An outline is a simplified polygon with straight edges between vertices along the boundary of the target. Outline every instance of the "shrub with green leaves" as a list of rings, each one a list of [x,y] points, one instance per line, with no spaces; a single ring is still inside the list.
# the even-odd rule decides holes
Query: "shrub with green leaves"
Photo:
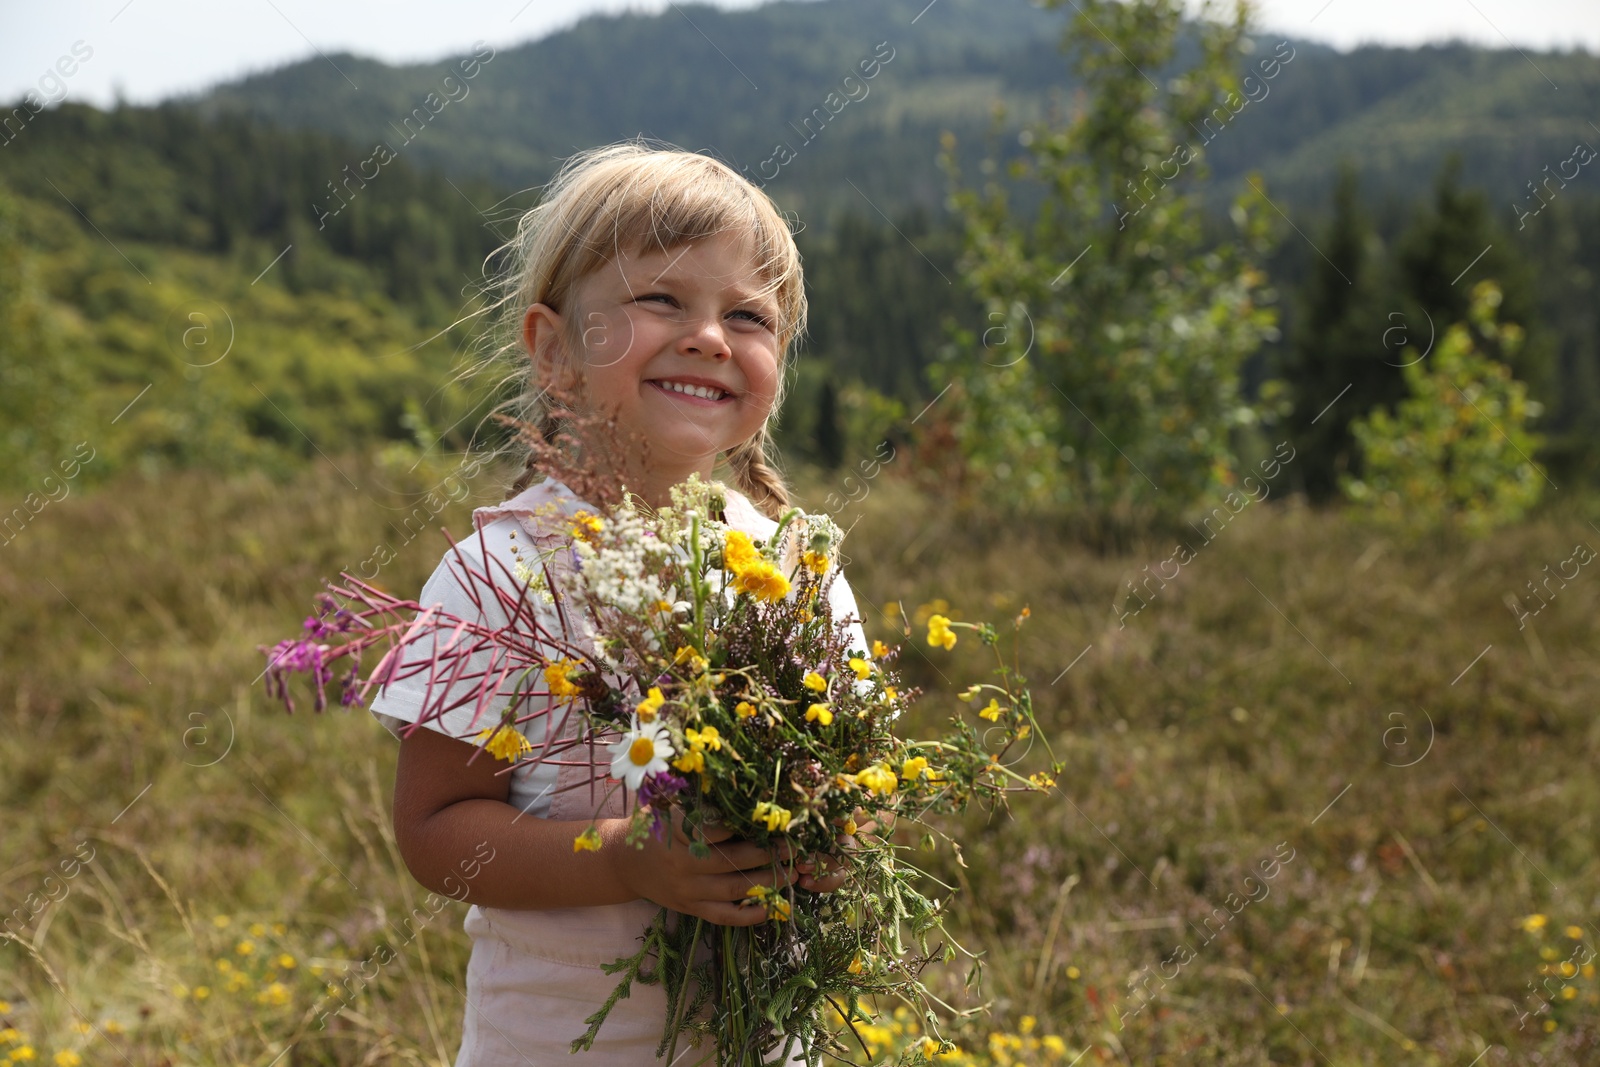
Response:
[[[1203,232],[1198,187],[1206,177],[1204,142],[1194,132],[1226,100],[1238,101],[1238,58],[1247,46],[1245,9],[1221,19],[1208,7],[1192,26],[1199,46],[1187,69],[1175,62],[1180,36],[1189,32],[1177,0],[1084,0],[1066,42],[1082,89],[1070,118],[1029,125],[1018,137],[1025,152],[1008,166],[1017,194],[1042,197],[1031,223],[1014,219],[1006,187],[993,177],[981,193],[961,187],[953,136],[946,134],[942,160],[956,188],[952,200],[966,227],[965,279],[987,305],[986,332],[957,331],[944,361],[932,367],[935,387],[950,387],[950,401],[936,409],[946,435],[956,439],[968,486],[981,487],[986,503],[1030,508],[1089,507],[1113,513],[1172,514],[1232,482],[1238,431],[1259,421],[1259,411],[1240,394],[1239,367],[1275,329],[1276,314],[1259,263],[1266,251],[1268,209],[1258,184],[1231,207],[1235,232],[1222,242]]]
[[[1540,445],[1540,438],[1526,427],[1542,411],[1538,403],[1528,399],[1526,384],[1513,378],[1509,367],[1481,353],[1466,322],[1448,328],[1431,359],[1414,361],[1403,368],[1410,395],[1392,413],[1380,407],[1350,425],[1364,457],[1362,478],[1344,477],[1340,483],[1345,494],[1358,508],[1383,521],[1432,527],[1448,523],[1474,534],[1521,518],[1539,499],[1546,476],[1531,458]],[[1507,353],[1515,353],[1523,340],[1521,327],[1495,321],[1503,292],[1492,279],[1475,285],[1468,314],[1471,325]]]

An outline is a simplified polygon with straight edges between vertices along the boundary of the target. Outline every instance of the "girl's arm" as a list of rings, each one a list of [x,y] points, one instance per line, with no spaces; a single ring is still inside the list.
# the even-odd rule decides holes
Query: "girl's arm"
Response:
[[[515,909],[538,909],[615,904],[642,898],[725,926],[753,925],[766,920],[766,908],[739,906],[753,884],[785,886],[798,880],[801,887],[821,891],[837,888],[837,878],[817,879],[787,861],[775,866],[773,853],[750,842],[731,838],[727,831],[707,832],[712,854],[703,860],[694,859],[676,820],[671,847],[648,836],[642,849],[625,844],[628,818],[596,820],[603,844],[598,852],[573,852],[573,840],[589,823],[525,815],[509,803],[510,778],[499,761],[482,752],[469,767],[476,745],[421,727],[401,741],[394,800],[394,825],[398,847],[410,871],[424,887],[481,906]],[[493,850],[486,861],[482,851],[485,843]]]

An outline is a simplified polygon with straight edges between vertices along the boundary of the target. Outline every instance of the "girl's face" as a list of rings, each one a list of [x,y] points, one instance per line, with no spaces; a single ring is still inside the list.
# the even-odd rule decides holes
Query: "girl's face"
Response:
[[[780,378],[776,297],[756,296],[762,285],[746,245],[733,235],[718,235],[666,253],[622,254],[578,283],[570,307],[583,344],[565,360],[592,404],[616,416],[624,431],[638,432],[649,442],[651,470],[638,473],[644,483],[636,488],[648,499],[697,472],[709,478],[719,454],[755,436],[770,415]],[[540,345],[560,351],[564,318],[544,304],[535,304],[524,318],[524,339],[535,356],[535,373],[548,374],[551,368],[539,360]]]

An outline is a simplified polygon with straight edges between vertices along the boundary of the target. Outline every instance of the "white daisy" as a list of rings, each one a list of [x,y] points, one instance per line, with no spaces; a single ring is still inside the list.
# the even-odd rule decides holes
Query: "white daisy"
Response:
[[[667,759],[674,753],[668,732],[660,722],[653,722],[640,727],[635,717],[632,728],[622,739],[610,746],[612,755],[611,776],[621,779],[629,789],[637,790],[646,776],[668,771]]]

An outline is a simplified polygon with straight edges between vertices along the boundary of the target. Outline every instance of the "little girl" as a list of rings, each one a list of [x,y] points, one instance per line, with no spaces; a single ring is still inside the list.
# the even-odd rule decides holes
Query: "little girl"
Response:
[[[789,498],[781,477],[765,461],[768,426],[781,397],[791,345],[804,328],[806,307],[799,256],[788,227],[768,197],[726,166],[706,156],[627,143],[587,151],[567,161],[507,247],[515,256],[504,305],[515,326],[524,417],[552,441],[561,426],[546,392],[554,386],[646,441],[639,455],[602,456],[603,443],[584,440],[582,450],[624,472],[625,486],[653,507],[670,503],[669,489],[697,473],[708,481],[724,457],[731,472],[724,521],[758,539],[770,537]],[[568,1062],[569,1048],[618,981],[600,965],[632,953],[660,906],[726,926],[766,922],[766,909],[739,905],[757,882],[827,893],[842,882],[796,858],[712,830],[710,857],[693,859],[680,827],[667,844],[648,837],[642,850],[624,843],[627,809],[617,788],[596,821],[603,842],[599,852],[574,852],[573,840],[595,816],[607,768],[570,754],[556,767],[525,758],[508,773],[481,747],[485,729],[497,726],[511,692],[474,719],[471,703],[418,727],[425,681],[389,684],[371,710],[401,741],[394,801],[395,834],[408,869],[424,886],[471,902],[464,925],[474,942],[467,970],[464,1036],[455,1067],[547,1067]],[[514,552],[554,545],[567,535],[565,517],[592,505],[551,477],[535,484],[532,456],[509,501],[473,514],[478,533],[458,545],[475,568],[497,575],[513,574]],[[654,1064],[667,1013],[661,986],[638,984],[615,1005],[582,1064],[633,1067]],[[453,565],[448,552],[418,599],[465,618],[477,611]],[[840,574],[830,589],[832,616],[849,625],[853,648],[867,649],[852,593]],[[678,1064],[700,1063],[716,1050],[679,1043]],[[517,725],[535,747],[545,740],[544,716]]]

